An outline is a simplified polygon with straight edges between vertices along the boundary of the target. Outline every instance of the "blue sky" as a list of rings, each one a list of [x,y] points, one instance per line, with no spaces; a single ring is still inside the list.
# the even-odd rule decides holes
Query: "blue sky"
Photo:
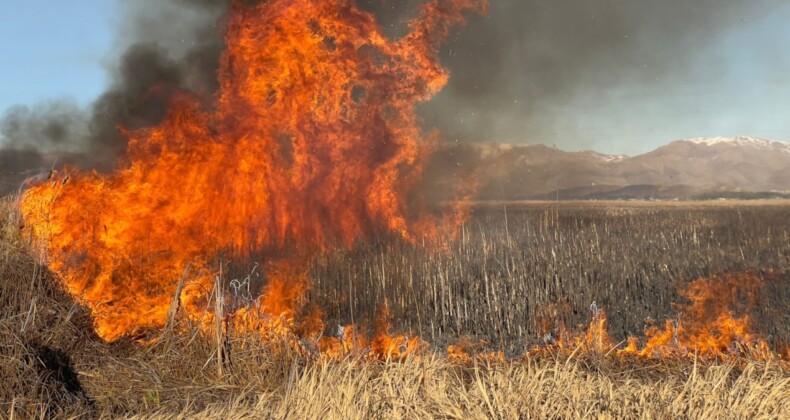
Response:
[[[69,1],[31,0],[20,1],[0,0],[0,15],[3,19],[0,28],[0,84],[0,112],[15,104],[31,105],[44,100],[68,97],[83,105],[89,104],[105,87],[107,79],[102,63],[114,40],[112,25],[113,12],[116,4],[108,0],[73,0]]]
[[[790,3],[769,16],[734,26],[708,48],[691,57],[694,72],[683,76],[669,89],[664,85],[657,89],[647,86],[625,85],[613,90],[602,102],[600,98],[576,98],[555,112],[565,115],[568,125],[559,129],[557,139],[589,134],[586,145],[605,153],[640,153],[666,142],[682,138],[749,135],[784,141],[790,140],[790,23]]]
[[[635,154],[647,151],[675,139],[703,136],[753,135],[778,140],[790,141],[790,3],[767,16],[733,25],[718,40],[689,58],[694,73],[685,72],[668,90],[666,84],[651,86],[627,84],[613,88],[602,98],[577,95],[560,104],[554,104],[545,112],[558,122],[544,138],[533,139],[505,138],[489,139],[501,141],[554,144],[563,149],[593,149],[601,152]],[[69,98],[86,108],[109,83],[104,65],[116,44],[116,28],[120,12],[117,0],[27,1],[0,0],[0,40],[0,114],[10,106],[19,104],[31,106],[46,100]]]

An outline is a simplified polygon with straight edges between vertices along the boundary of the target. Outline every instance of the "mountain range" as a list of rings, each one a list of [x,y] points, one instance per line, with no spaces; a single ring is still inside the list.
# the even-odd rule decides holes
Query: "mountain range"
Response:
[[[635,156],[609,155],[592,151],[570,152],[543,145],[522,145],[484,142],[448,145],[436,152],[425,178],[432,180],[431,193],[434,199],[451,199],[450,185],[473,178],[476,185],[475,200],[659,199],[742,198],[790,197],[790,143],[773,141],[752,137],[700,138],[674,141],[649,152]],[[18,191],[26,179],[46,177],[46,173],[62,156],[44,156],[36,168],[21,167],[19,162],[31,160],[0,154],[0,196]],[[69,161],[80,161],[72,156]]]
[[[522,145],[487,143],[457,145],[441,150],[441,162],[454,162],[456,168],[474,167],[479,184],[477,200],[574,199],[672,199],[790,197],[790,143],[747,137],[720,138],[699,138],[675,141],[643,154],[635,156],[609,155],[591,151],[569,152],[542,145]],[[445,165],[451,173],[454,165]]]

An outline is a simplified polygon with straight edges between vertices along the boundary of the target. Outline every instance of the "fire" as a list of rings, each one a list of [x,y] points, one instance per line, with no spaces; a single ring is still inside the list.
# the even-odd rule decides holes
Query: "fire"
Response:
[[[550,336],[546,346],[534,348],[528,353],[534,355],[556,352],[581,352],[602,355],[612,354],[624,357],[675,358],[685,358],[696,357],[709,360],[747,357],[757,360],[773,360],[780,357],[765,341],[752,331],[748,315],[736,316],[734,311],[745,313],[754,308],[764,281],[755,272],[743,272],[698,279],[679,292],[690,303],[676,305],[679,314],[677,318],[666,320],[661,328],[651,322],[645,330],[644,339],[629,336],[626,346],[622,348],[611,338],[606,327],[606,315],[603,309],[597,307],[594,302],[591,306],[592,320],[585,331],[574,333],[561,326],[557,339]],[[766,277],[772,277],[770,271]]]
[[[500,363],[506,361],[505,352],[497,351],[484,351],[488,343],[484,341],[475,341],[463,336],[456,344],[447,346],[447,352],[448,360],[458,363],[464,363],[487,362]]]
[[[174,307],[206,328],[233,329],[288,341],[294,347],[332,358],[360,352],[373,361],[405,357],[428,347],[422,340],[393,334],[386,302],[377,318],[375,335],[369,340],[356,326],[339,327],[335,335],[326,335],[320,309],[305,310],[304,296],[310,285],[306,266],[314,254],[333,246],[347,247],[381,232],[413,242],[432,240],[457,227],[465,213],[456,209],[438,215],[428,211],[417,190],[429,158],[439,143],[436,135],[423,135],[414,108],[429,99],[445,85],[449,76],[435,54],[451,25],[464,23],[464,11],[486,12],[487,0],[433,0],[424,5],[404,37],[395,41],[383,36],[372,14],[362,11],[350,0],[270,0],[249,5],[235,1],[225,19],[225,48],[218,74],[220,89],[208,107],[205,99],[161,87],[152,94],[169,96],[170,107],[161,125],[124,133],[130,139],[126,157],[115,173],[104,175],[69,169],[28,190],[20,203],[25,223],[42,247],[50,266],[71,294],[91,309],[97,334],[107,341],[163,329],[172,317]],[[557,337],[547,336],[548,345],[531,353],[557,350],[644,357],[702,356],[708,358],[747,356],[769,359],[775,355],[750,329],[748,316],[735,316],[730,306],[737,300],[752,306],[761,280],[753,273],[697,280],[682,295],[691,302],[678,308],[681,317],[646,329],[644,340],[633,338],[621,350],[607,332],[605,312],[593,304],[590,327],[581,335],[562,330]],[[246,259],[263,252],[266,283],[254,303],[222,312],[227,299],[222,296],[222,261]],[[447,348],[451,360],[506,360],[502,352],[484,353],[479,345],[463,341]]]
[[[413,354],[427,347],[427,344],[417,338],[410,338],[406,336],[393,336],[391,333],[391,315],[386,300],[383,305],[379,309],[376,321],[376,333],[370,344],[371,355],[379,359],[384,360],[391,358],[400,358],[409,354]]]
[[[643,356],[669,356],[673,354],[696,354],[703,357],[719,358],[746,355],[762,359],[773,357],[772,353],[766,343],[751,331],[748,314],[738,317],[733,314],[733,306],[741,306],[744,312],[756,306],[758,293],[763,284],[763,280],[753,272],[747,272],[700,279],[692,283],[679,294],[691,302],[678,307],[680,316],[677,320],[666,320],[662,329],[651,325],[645,331],[647,341],[644,347],[637,351],[632,344],[627,350]]]
[[[437,135],[423,136],[415,112],[415,105],[429,99],[445,85],[449,76],[435,55],[451,25],[463,23],[465,11],[486,12],[487,0],[434,0],[422,6],[421,13],[409,25],[410,33],[397,41],[386,38],[379,29],[373,16],[346,0],[273,0],[250,5],[234,1],[226,19],[225,50],[218,75],[220,87],[213,104],[206,108],[204,99],[162,87],[152,94],[169,95],[171,105],[164,120],[156,127],[127,132],[129,143],[126,160],[110,176],[71,170],[27,191],[20,204],[26,224],[43,246],[51,269],[60,276],[68,291],[92,310],[98,335],[106,340],[164,327],[179,282],[185,281],[180,294],[181,307],[193,318],[209,317],[208,298],[213,291],[219,263],[225,258],[247,258],[254,250],[285,250],[276,270],[267,273],[268,284],[255,310],[265,315],[250,319],[251,308],[237,314],[248,323],[276,320],[290,329],[295,325],[293,317],[309,282],[300,269],[309,256],[329,246],[350,246],[376,232],[390,233],[411,241],[431,239],[444,229],[451,230],[463,216],[462,211],[433,216],[421,203],[416,190],[428,158],[437,145]],[[187,279],[182,279],[186,266],[191,267]]]

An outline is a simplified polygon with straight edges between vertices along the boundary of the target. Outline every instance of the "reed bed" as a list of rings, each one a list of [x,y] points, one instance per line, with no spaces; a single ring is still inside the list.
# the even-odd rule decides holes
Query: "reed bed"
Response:
[[[756,298],[758,306],[736,305],[734,314],[749,314],[752,326],[776,346],[785,347],[790,333],[790,205],[769,206],[638,203],[608,205],[563,202],[478,207],[448,250],[433,253],[392,240],[362,245],[350,252],[338,252],[315,264],[310,300],[318,302],[329,320],[339,324],[371,318],[382,301],[386,300],[398,329],[422,336],[442,347],[463,338],[485,341],[513,356],[539,341],[548,328],[585,326],[589,321],[591,303],[607,309],[609,332],[618,340],[642,334],[646,320],[683,319],[677,305],[686,303],[678,293],[692,281],[724,273],[779,271],[779,277],[766,282]]]
[[[790,411],[790,370],[785,362],[668,360],[615,357],[614,353],[522,355],[546,322],[584,323],[591,319],[587,308],[592,300],[608,307],[614,335],[638,331],[646,316],[672,315],[676,287],[695,278],[726,271],[771,269],[780,274],[777,282],[767,282],[763,306],[750,309],[756,329],[775,344],[788,337],[787,274],[790,243],[787,208],[636,209],[602,209],[534,207],[508,210],[506,223],[503,209],[477,211],[451,248],[431,253],[391,239],[328,255],[314,262],[312,273],[314,284],[306,300],[325,309],[329,330],[333,321],[363,323],[383,300],[388,301],[396,330],[420,335],[432,343],[430,350],[401,359],[373,363],[354,353],[338,360],[315,359],[293,351],[292,344],[235,334],[219,345],[216,338],[182,319],[178,327],[140,341],[102,342],[92,331],[90,314],[63,292],[29,239],[10,199],[0,202],[0,417],[17,418],[531,418],[779,418]],[[444,355],[444,345],[460,338],[488,341],[488,348],[509,353],[507,360],[483,359],[457,363]],[[217,369],[218,345],[227,346],[221,369]]]

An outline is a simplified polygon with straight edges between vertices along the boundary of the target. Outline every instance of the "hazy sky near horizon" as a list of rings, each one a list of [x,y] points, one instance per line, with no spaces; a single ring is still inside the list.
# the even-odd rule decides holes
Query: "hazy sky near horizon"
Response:
[[[519,66],[522,60],[504,60],[491,70],[472,53],[464,54],[463,45],[450,45],[461,52],[444,51],[454,66],[467,57],[471,67],[482,67],[475,77],[492,79],[480,85],[499,86],[498,90],[459,97],[460,88],[452,84],[434,100],[436,108],[450,110],[427,114],[426,126],[432,126],[435,115],[450,140],[483,140],[531,144],[542,143],[569,150],[591,149],[606,153],[640,154],[677,138],[747,135],[790,141],[790,1],[754,0],[762,9],[738,19],[714,22],[688,37],[706,38],[704,42],[689,42],[690,47],[659,71],[650,68],[660,56],[651,53],[668,46],[656,44],[677,39],[661,32],[661,24],[648,31],[631,33],[627,24],[616,36],[639,43],[624,54],[604,50],[595,59],[596,71],[601,72],[601,61],[615,70],[613,78],[585,77],[581,68],[573,89],[536,101],[537,88],[528,83],[541,83],[541,78],[517,77],[533,69]],[[71,100],[85,109],[109,84],[108,70],[118,53],[118,27],[123,17],[119,0],[74,0],[69,2],[0,0],[0,38],[0,116],[11,106],[34,106],[52,100]],[[472,19],[455,39],[463,39],[463,31],[475,31],[475,26],[515,12],[508,8],[520,0],[491,0],[491,16]],[[523,39],[508,39],[508,44],[540,47],[541,27],[557,30],[553,24],[537,25],[534,31],[516,31]],[[596,15],[594,6],[583,11],[606,25],[612,14]],[[540,2],[536,0],[534,10],[518,5],[518,13],[542,13]],[[489,36],[476,47],[486,49],[497,38]],[[618,80],[615,69],[628,68],[629,76]],[[595,5],[598,0],[589,0],[587,4]]]

